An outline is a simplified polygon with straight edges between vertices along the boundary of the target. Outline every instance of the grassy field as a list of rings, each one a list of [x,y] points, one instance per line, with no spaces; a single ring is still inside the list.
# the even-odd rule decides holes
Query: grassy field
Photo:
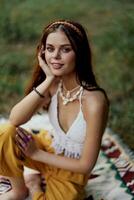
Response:
[[[35,49],[41,34],[42,30],[45,25],[53,20],[61,18],[75,20],[83,24],[87,31],[92,48],[94,69],[98,80],[102,87],[106,90],[111,102],[108,126],[112,128],[114,132],[118,133],[126,144],[128,144],[130,148],[134,150],[134,83],[133,78],[134,70],[133,66],[134,60],[134,4],[133,0],[99,0],[101,1],[93,0],[73,0],[75,1],[67,0],[30,0],[26,1],[16,0],[9,1],[5,0],[1,0],[0,3],[0,79],[0,114],[8,117],[8,115],[12,106],[23,96],[23,92],[35,62]]]

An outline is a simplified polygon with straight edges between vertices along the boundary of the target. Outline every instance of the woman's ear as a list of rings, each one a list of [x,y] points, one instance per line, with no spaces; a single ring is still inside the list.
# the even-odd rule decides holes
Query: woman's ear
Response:
[[[46,64],[45,53],[45,48],[43,44],[41,42],[39,45],[38,43],[37,50],[37,54],[41,53],[40,54],[41,58],[45,61]]]

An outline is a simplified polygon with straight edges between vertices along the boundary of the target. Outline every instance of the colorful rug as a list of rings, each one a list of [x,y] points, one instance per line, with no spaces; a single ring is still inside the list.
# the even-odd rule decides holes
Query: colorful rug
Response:
[[[134,163],[132,160],[133,154],[125,147],[117,136],[111,132],[111,130],[107,128],[104,135],[102,142],[101,149],[97,162],[92,172],[92,175],[89,180],[86,188],[87,194],[92,196],[92,199],[97,200],[103,199],[106,200],[134,200]]]
[[[107,128],[104,134],[102,141],[101,150],[96,164],[88,181],[88,183],[85,189],[86,190],[87,198],[86,200],[134,200],[134,162],[133,160],[134,156],[132,152],[123,144],[117,135],[112,132],[109,128]],[[33,117],[29,122],[23,125],[24,128],[31,130],[34,132],[38,131],[41,127],[46,129],[46,123],[48,128],[49,128],[49,123],[48,118],[46,114],[41,114],[43,115],[38,114]],[[0,123],[2,123],[6,121],[5,119],[1,118]],[[30,198],[27,198],[27,200],[30,200]]]

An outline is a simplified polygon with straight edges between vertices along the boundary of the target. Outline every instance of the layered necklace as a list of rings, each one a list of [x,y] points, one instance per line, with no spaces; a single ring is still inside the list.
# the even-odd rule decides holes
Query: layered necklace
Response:
[[[62,79],[59,84],[59,92],[61,99],[62,97],[63,105],[69,104],[68,103],[73,101],[79,98],[80,95],[83,90],[83,87],[82,86],[78,86],[76,87],[71,90],[67,90],[63,84],[63,83]],[[66,94],[63,93],[64,89],[66,92]],[[73,95],[71,94],[74,93]]]

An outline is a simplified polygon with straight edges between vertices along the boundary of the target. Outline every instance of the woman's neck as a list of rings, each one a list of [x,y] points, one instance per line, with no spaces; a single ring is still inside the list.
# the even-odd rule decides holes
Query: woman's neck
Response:
[[[70,91],[71,90],[79,85],[77,81],[76,82],[76,77],[72,76],[74,77],[68,76],[66,77],[62,77],[62,81],[64,86],[66,89],[66,90]]]

